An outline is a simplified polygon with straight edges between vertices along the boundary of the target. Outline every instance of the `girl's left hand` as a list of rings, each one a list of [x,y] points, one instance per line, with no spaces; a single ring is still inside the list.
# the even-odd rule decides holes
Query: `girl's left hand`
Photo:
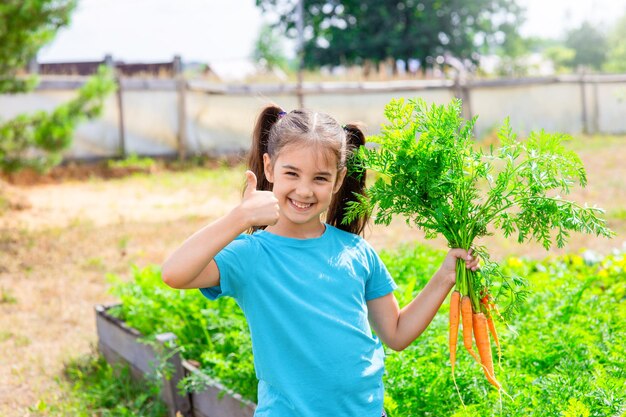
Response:
[[[473,256],[471,248],[469,251],[459,248],[454,248],[449,250],[438,272],[438,273],[442,275],[446,282],[451,285],[454,285],[456,281],[456,268],[457,258],[465,261],[466,268],[475,271],[479,269],[479,259]]]

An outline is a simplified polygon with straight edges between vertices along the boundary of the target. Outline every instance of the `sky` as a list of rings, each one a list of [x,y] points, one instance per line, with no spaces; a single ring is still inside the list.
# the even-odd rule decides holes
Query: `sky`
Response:
[[[249,57],[263,21],[268,21],[256,6],[254,0],[80,0],[72,18],[72,25],[59,31],[55,40],[40,51],[38,60],[45,62],[102,60],[105,54],[111,54],[115,60],[130,62],[149,62],[170,61],[174,55],[181,55],[185,62],[195,61],[212,63],[240,61]],[[567,30],[578,26],[585,18],[604,27],[611,25],[617,18],[626,14],[626,0],[517,0],[519,4],[527,9],[527,23],[519,29],[523,35],[557,38],[562,36]]]

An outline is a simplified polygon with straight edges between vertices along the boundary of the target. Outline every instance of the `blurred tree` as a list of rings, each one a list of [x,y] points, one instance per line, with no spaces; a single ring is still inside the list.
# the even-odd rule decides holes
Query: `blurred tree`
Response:
[[[10,120],[0,122],[0,171],[8,173],[15,172],[27,167],[37,170],[45,170],[61,162],[62,158],[62,151],[66,150],[71,145],[76,126],[82,121],[95,118],[101,114],[104,100],[115,88],[115,82],[111,70],[105,66],[101,66],[97,75],[90,78],[81,88],[75,98],[59,106],[51,112],[37,111],[32,114],[21,114]]]
[[[583,22],[580,27],[569,31],[566,36],[565,43],[566,47],[575,51],[575,55],[572,61],[572,67],[575,69],[581,66],[600,70],[604,64],[607,58],[607,50],[608,48],[606,36],[597,28],[588,22]]]
[[[608,49],[607,60],[605,65],[605,69],[610,72],[626,72],[626,14],[620,18],[608,35]]]
[[[305,44],[304,48],[305,64],[313,68],[325,65],[375,64],[390,59],[418,59],[422,66],[432,66],[434,58],[446,53],[462,60],[478,62],[479,52],[485,52],[495,45],[504,45],[515,31],[522,19],[521,10],[514,0],[304,0]],[[279,17],[276,23],[291,38],[296,38],[296,0],[256,0],[256,4],[264,11],[272,11]]]
[[[500,45],[494,48],[496,54],[500,59],[500,63],[496,69],[496,74],[500,76],[514,76],[512,77],[527,76],[530,69],[528,59],[529,54],[537,47],[540,40],[537,38],[524,38],[517,32],[516,28],[506,24],[501,30],[506,34],[507,41]]]
[[[45,170],[61,161],[61,152],[71,145],[75,128],[80,121],[96,117],[100,114],[105,97],[116,89],[112,71],[106,68],[101,68],[98,74],[87,81],[75,98],[48,113],[41,111],[30,114],[22,114],[10,120],[0,120],[0,171],[11,172],[27,167]],[[19,74],[36,55],[40,48],[53,39],[58,29],[68,24],[70,16],[76,5],[76,0],[3,0],[0,4],[0,94],[25,92],[36,85],[36,77],[20,77]]]
[[[27,91],[37,83],[33,78],[17,78],[17,73],[25,68],[36,55],[40,48],[52,40],[60,28],[69,24],[70,16],[76,5],[76,0],[3,0],[0,4],[0,93],[11,93]]]
[[[258,63],[268,70],[279,69],[285,71],[288,69],[289,63],[283,50],[281,39],[276,33],[273,27],[266,24],[261,27],[259,35],[256,41],[252,57],[254,61]]]
[[[555,45],[547,48],[543,51],[543,55],[549,60],[553,63],[555,72],[557,73],[561,73],[570,71],[573,66],[573,63],[576,55],[576,51],[572,49],[566,47],[562,45]]]

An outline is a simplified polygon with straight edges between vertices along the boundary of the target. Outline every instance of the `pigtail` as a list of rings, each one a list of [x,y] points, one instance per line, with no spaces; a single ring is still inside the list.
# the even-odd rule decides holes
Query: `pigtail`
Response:
[[[274,105],[269,105],[262,110],[257,119],[253,133],[252,144],[248,158],[248,168],[257,176],[257,189],[267,191],[272,191],[272,185],[265,176],[264,170],[263,155],[268,152],[268,145],[270,130],[279,119],[282,109]]]
[[[248,157],[248,169],[252,171],[256,176],[257,180],[257,190],[272,191],[272,184],[266,179],[264,168],[263,155],[268,152],[268,145],[271,128],[273,127],[280,117],[284,113],[281,108],[275,105],[269,105],[263,109],[257,118],[253,132],[252,139],[252,143]],[[252,231],[266,228],[254,226]]]
[[[362,233],[369,220],[369,214],[358,217],[349,222],[343,222],[348,203],[354,201],[358,201],[358,196],[364,194],[366,185],[366,171],[358,168],[354,162],[354,159],[359,148],[365,145],[365,136],[360,128],[352,123],[343,127],[346,133],[346,158],[347,172],[341,187],[332,200],[327,213],[327,223],[343,230],[356,234]]]

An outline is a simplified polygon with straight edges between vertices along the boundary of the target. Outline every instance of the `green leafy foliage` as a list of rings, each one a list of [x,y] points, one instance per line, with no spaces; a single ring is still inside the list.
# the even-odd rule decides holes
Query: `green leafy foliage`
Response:
[[[602,258],[590,256],[570,255],[538,261],[510,258],[504,260],[501,269],[509,276],[524,276],[536,290],[518,305],[520,313],[505,326],[500,321],[498,325],[503,345],[503,357],[500,370],[504,387],[513,400],[502,400],[480,375],[482,371],[474,366],[468,354],[460,357],[455,373],[466,409],[460,402],[453,384],[448,362],[447,341],[447,306],[443,307],[429,327],[416,342],[402,352],[387,351],[385,383],[386,391],[385,405],[391,417],[435,416],[440,417],[489,417],[493,416],[530,417],[569,415],[616,416],[626,411],[626,346],[623,341],[626,336],[626,256],[621,252]],[[158,267],[134,270],[133,280],[125,283],[118,278],[113,290],[122,300],[117,314],[149,337],[162,332],[174,331],[183,347],[183,356],[192,359],[200,358],[204,372],[252,401],[256,400],[256,384],[249,338],[243,314],[232,300],[207,301],[196,291],[174,291],[161,284]],[[412,300],[434,274],[446,253],[424,245],[415,245],[382,252],[381,257],[399,286],[395,292],[401,304]]]
[[[304,4],[305,43],[304,48],[305,64],[312,68],[327,65],[361,65],[365,63],[378,63],[390,59],[418,59],[423,67],[432,66],[435,57],[447,53],[459,58],[477,62],[478,57],[477,50],[504,44],[519,37],[514,34],[522,18],[519,7],[514,0],[475,0],[460,2],[425,0],[418,2],[410,0],[344,0],[340,2],[325,0],[307,0]],[[263,12],[270,12],[278,17],[277,26],[290,38],[297,39],[296,24],[298,17],[296,2],[281,0],[255,0]]]
[[[576,68],[580,66],[600,70],[606,61],[609,48],[604,28],[594,25],[588,21],[584,21],[579,27],[568,31],[565,38],[565,46],[575,51],[575,55],[571,63],[572,68]]]
[[[7,172],[14,172],[27,167],[39,170],[45,170],[61,162],[62,152],[71,145],[75,128],[82,121],[92,119],[101,114],[105,98],[116,88],[111,69],[102,66],[96,75],[90,78],[78,92],[77,97],[58,107],[50,113],[39,111],[32,114],[23,114],[0,124],[0,170]]]
[[[116,88],[110,69],[101,68],[96,76],[92,77],[80,90],[76,98],[56,109],[51,113],[40,111],[33,114],[22,114],[9,121],[0,121],[0,170],[4,172],[12,172],[28,167],[43,171],[61,162],[61,152],[70,146],[74,129],[79,122],[94,118],[100,114],[105,97]],[[37,83],[36,77],[18,77],[18,72],[23,70],[36,55],[39,49],[52,40],[60,28],[69,24],[70,16],[77,4],[77,0],[4,0],[0,5],[0,93],[16,93],[30,91]]]
[[[499,132],[501,147],[484,151],[477,146],[472,134],[476,118],[466,121],[461,117],[461,101],[455,100],[447,106],[437,105],[428,106],[423,100],[394,99],[385,107],[385,115],[389,123],[382,126],[381,135],[370,137],[378,146],[374,148],[362,147],[355,161],[356,169],[374,171],[378,177],[358,202],[351,203],[346,217],[347,221],[364,214],[375,212],[375,223],[388,225],[393,217],[399,215],[406,218],[407,224],[424,230],[428,239],[443,234],[451,247],[472,248],[484,259],[486,266],[480,275],[459,267],[456,287],[462,294],[471,296],[474,311],[480,311],[479,298],[487,292],[495,279],[502,288],[513,288],[516,284],[499,272],[496,264],[490,261],[488,251],[476,241],[498,229],[506,236],[516,235],[519,243],[535,239],[548,250],[555,240],[558,247],[564,246],[571,231],[589,233],[610,237],[612,233],[601,216],[603,210],[563,199],[560,194],[567,194],[573,185],[586,186],[586,174],[579,157],[562,144],[569,136],[558,133],[533,132],[526,141],[517,140],[506,120]]]
[[[210,303],[199,291],[173,290],[162,283],[159,267],[154,266],[141,269],[133,268],[133,280],[125,284],[118,276],[110,275],[110,280],[114,283],[112,292],[121,299],[121,307],[110,311],[149,338],[161,333],[172,332],[177,336],[177,343],[181,349],[181,354],[187,359],[201,363],[202,372],[211,378],[220,380],[224,385],[238,392],[247,399],[255,400],[257,386],[252,359],[252,349],[248,328],[242,312],[233,299],[225,298]],[[197,388],[197,379],[187,384]]]
[[[47,398],[41,400],[29,410],[31,415],[38,416],[64,416],[87,417],[93,416],[106,417],[161,417],[167,414],[167,407],[159,398],[160,380],[146,380],[139,384],[133,379],[128,366],[114,365],[110,366],[102,356],[90,354],[73,359],[64,369],[64,377],[59,381],[64,393],[63,398],[55,399]]]
[[[424,334],[403,352],[389,351],[386,361],[387,375],[386,379],[387,407],[392,417],[433,416],[474,417],[507,416],[511,417],[568,416],[620,416],[626,409],[626,348],[623,342],[626,332],[626,256],[621,252],[602,259],[574,254],[540,261],[523,260],[513,257],[504,260],[502,268],[508,274],[525,275],[535,290],[519,307],[521,313],[504,328],[500,322],[500,336],[503,343],[503,359],[499,367],[504,387],[513,399],[500,398],[497,391],[488,389],[488,384],[480,376],[482,371],[472,365],[473,359],[467,355],[459,356],[455,374],[465,406],[460,404],[448,364],[447,337],[447,306],[443,307]],[[416,278],[414,273],[423,268],[422,247],[404,249],[400,256],[385,260],[391,262],[401,295]],[[442,261],[444,252],[430,258],[430,263]],[[432,271],[423,271],[427,274],[416,279],[425,284]]]
[[[69,24],[70,16],[77,4],[77,0],[3,0],[0,4],[0,93],[12,93],[28,91],[37,83],[34,79],[22,79],[17,77],[18,72],[27,66],[30,60],[34,58],[41,47],[50,42],[54,37],[59,29]]]
[[[289,69],[289,62],[283,51],[283,47],[281,43],[281,39],[278,35],[275,29],[265,23],[261,28],[257,39],[255,43],[255,47],[252,56],[253,60],[267,70],[272,70],[279,69],[285,71]]]
[[[609,30],[607,41],[608,47],[607,61],[605,65],[605,71],[620,73],[626,72],[626,11],[617,21],[614,26],[614,27]]]

